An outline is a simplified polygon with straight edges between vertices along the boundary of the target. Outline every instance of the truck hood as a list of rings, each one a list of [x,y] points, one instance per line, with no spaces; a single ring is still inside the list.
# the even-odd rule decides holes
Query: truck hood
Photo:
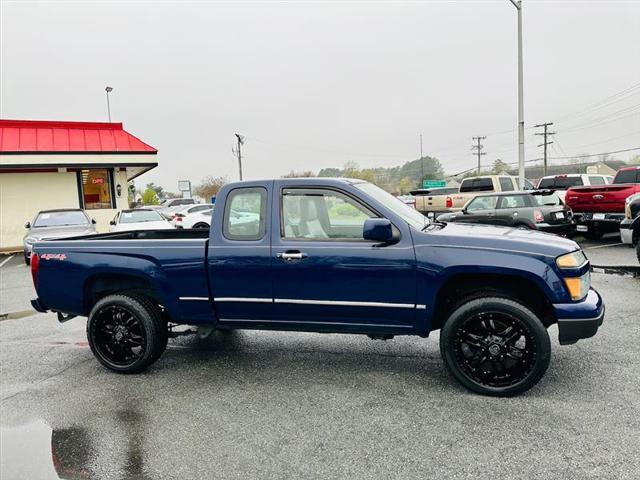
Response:
[[[556,235],[535,231],[489,225],[453,223],[448,223],[439,230],[430,230],[420,233],[425,243],[449,246],[488,249],[549,256],[554,257],[577,250],[579,246],[573,241]]]

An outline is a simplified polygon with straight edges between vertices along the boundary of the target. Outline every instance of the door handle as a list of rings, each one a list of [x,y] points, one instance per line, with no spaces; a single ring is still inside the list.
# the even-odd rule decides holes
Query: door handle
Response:
[[[302,252],[296,251],[286,251],[288,252],[283,252],[276,254],[277,258],[280,258],[286,261],[301,260],[307,257],[307,254]]]

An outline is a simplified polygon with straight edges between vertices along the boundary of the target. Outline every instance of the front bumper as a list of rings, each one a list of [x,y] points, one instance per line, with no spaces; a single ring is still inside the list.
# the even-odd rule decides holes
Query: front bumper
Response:
[[[583,301],[572,303],[554,304],[554,308],[557,318],[559,334],[559,342],[562,346],[576,343],[579,339],[589,338],[595,335],[603,322],[605,311],[605,307],[601,297],[596,290],[591,289]]]
[[[632,244],[633,240],[633,226],[632,228],[633,220],[626,219],[621,222],[620,227],[620,234],[622,242],[626,244]]]

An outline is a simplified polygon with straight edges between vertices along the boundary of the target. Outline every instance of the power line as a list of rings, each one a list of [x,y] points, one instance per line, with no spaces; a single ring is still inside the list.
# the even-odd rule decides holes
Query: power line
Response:
[[[607,97],[599,101],[589,105],[583,108],[558,117],[558,121],[559,120],[574,116],[578,116],[585,112],[590,110],[594,111],[609,105],[610,104],[616,103],[622,99],[619,99],[609,102],[613,99],[617,97],[626,95],[635,90],[640,88],[640,83],[637,83],[621,91]],[[631,96],[635,95],[635,92],[630,95]]]

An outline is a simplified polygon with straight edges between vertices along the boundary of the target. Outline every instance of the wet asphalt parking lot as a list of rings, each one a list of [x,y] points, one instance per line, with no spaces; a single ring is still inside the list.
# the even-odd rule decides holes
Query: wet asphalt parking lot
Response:
[[[608,309],[604,324],[597,336],[572,346],[558,346],[556,326],[549,328],[554,351],[550,368],[538,386],[520,397],[508,399],[485,398],[466,392],[447,375],[439,357],[437,332],[427,339],[399,337],[385,343],[360,336],[241,331],[201,341],[193,337],[174,339],[161,359],[144,374],[129,377],[111,373],[96,363],[86,343],[84,319],[74,319],[60,326],[53,314],[31,315],[26,302],[33,294],[27,267],[14,258],[1,267],[0,366],[0,479],[15,479],[298,478],[408,478],[637,479],[640,474],[640,280],[632,275],[593,273],[593,285],[603,295]],[[630,247],[614,246],[585,250],[594,265],[638,264]],[[7,315],[6,306],[21,314]]]

